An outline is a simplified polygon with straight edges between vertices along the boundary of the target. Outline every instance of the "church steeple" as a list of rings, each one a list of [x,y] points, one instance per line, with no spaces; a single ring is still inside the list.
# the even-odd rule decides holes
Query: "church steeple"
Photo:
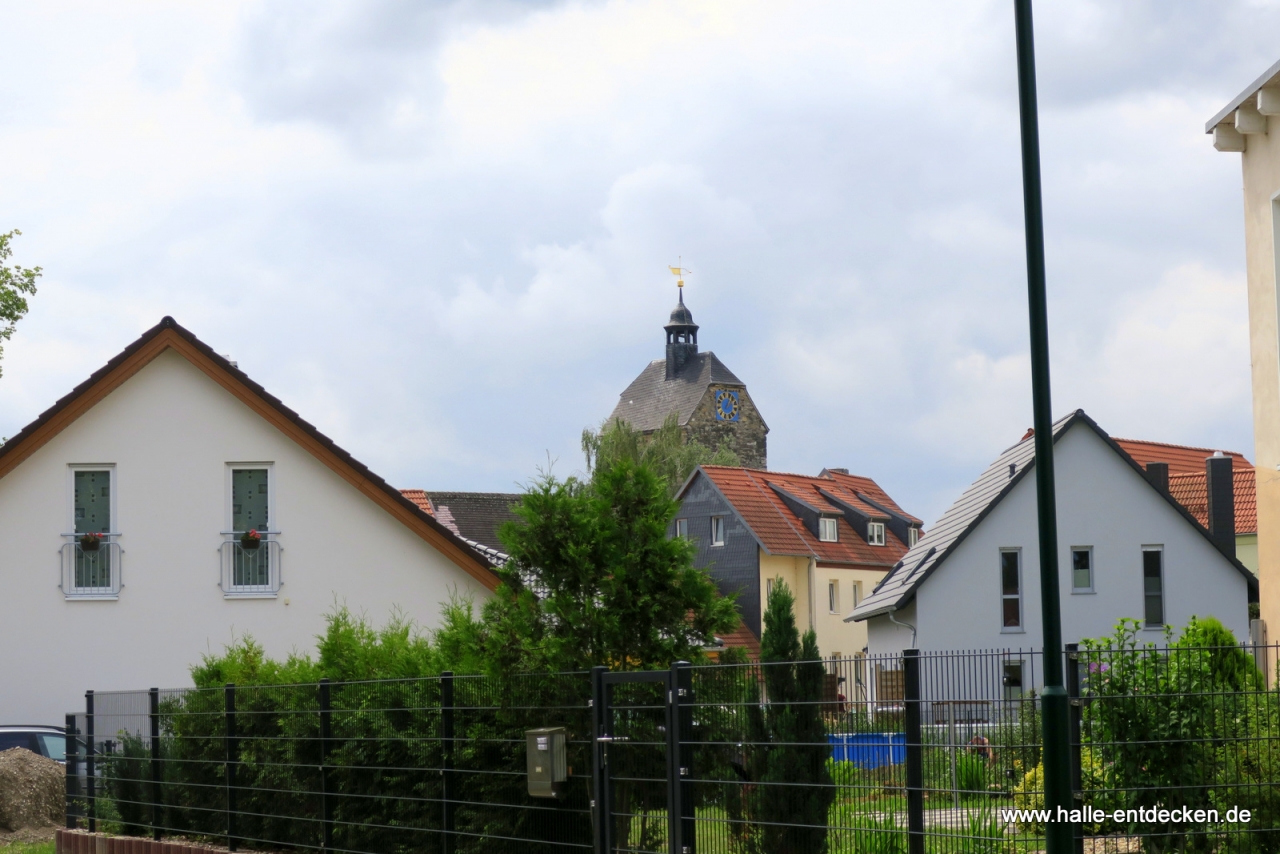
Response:
[[[677,306],[672,310],[668,324],[664,327],[666,331],[666,380],[674,379],[680,371],[698,351],[697,334],[699,327],[694,322],[691,313],[683,302],[683,281],[679,290],[679,300]]]

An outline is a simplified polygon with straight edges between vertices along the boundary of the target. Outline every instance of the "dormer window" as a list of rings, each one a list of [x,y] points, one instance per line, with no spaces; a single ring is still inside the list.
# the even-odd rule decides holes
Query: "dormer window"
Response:
[[[914,547],[919,541],[920,531],[917,527],[912,526],[908,528],[908,541],[907,545],[910,547]]]
[[[823,542],[838,542],[838,532],[837,519],[830,517],[820,517],[818,526],[819,540]]]
[[[885,545],[885,524],[882,522],[873,522],[868,522],[867,529],[867,543],[874,546],[881,546]]]

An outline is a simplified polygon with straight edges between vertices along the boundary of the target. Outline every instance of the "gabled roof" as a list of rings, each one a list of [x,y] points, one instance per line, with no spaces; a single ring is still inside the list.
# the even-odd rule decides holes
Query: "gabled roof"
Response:
[[[1217,453],[1221,453],[1232,458],[1234,471],[1246,470],[1253,471],[1253,465],[1239,452],[1178,445],[1140,440],[1122,439],[1118,438],[1114,440],[1135,462],[1144,467],[1151,462],[1168,463],[1170,475],[1190,473],[1204,475],[1206,470],[1205,459]]]
[[[505,522],[516,521],[518,517],[512,508],[522,500],[522,495],[506,493],[444,492],[431,491],[427,493],[439,521],[464,538],[501,551],[502,545],[497,533],[499,529]]]
[[[722,645],[727,648],[736,647],[744,649],[750,661],[759,662],[761,651],[760,641],[740,618],[736,627],[732,632],[716,636]]]
[[[1277,61],[1252,82],[1223,108],[1205,123],[1205,134],[1212,133],[1215,127],[1231,118],[1235,111],[1239,108],[1248,100],[1256,95],[1260,89],[1277,82],[1280,77],[1280,61]]]
[[[1235,532],[1237,536],[1257,533],[1256,475],[1252,467],[1245,469],[1233,467]],[[1208,526],[1208,501],[1206,472],[1170,475],[1169,488],[1171,495],[1191,513],[1201,525]]]
[[[909,603],[922,583],[941,566],[963,541],[1035,466],[1034,437],[1029,433],[1023,439],[1000,455],[942,516],[937,523],[844,621],[861,620],[900,609]],[[1144,483],[1164,499],[1244,576],[1251,586],[1256,584],[1253,575],[1237,560],[1218,549],[1206,529],[1172,496],[1159,490],[1146,479],[1143,468],[1081,410],[1076,410],[1053,424],[1054,444],[1073,426],[1082,425],[1092,429],[1116,454],[1141,475]]]
[[[1168,464],[1169,471],[1169,486],[1171,494],[1203,525],[1207,526],[1206,458],[1220,452],[1232,459],[1235,505],[1236,535],[1257,533],[1256,483],[1254,467],[1244,455],[1238,452],[1129,439],[1114,439],[1142,468],[1153,462]]]
[[[676,497],[681,499],[698,475],[707,478],[732,506],[765,551],[771,554],[810,556],[825,564],[840,564],[882,568],[892,567],[907,550],[906,544],[886,527],[886,545],[872,547],[851,526],[843,514],[843,508],[832,502],[828,495],[854,506],[873,518],[889,520],[887,509],[915,522],[870,478],[830,473],[818,477],[745,468],[705,465],[699,467]],[[837,517],[838,542],[821,542],[805,525],[780,491],[827,515]]]
[[[711,352],[693,354],[673,380],[666,380],[666,360],[662,359],[651,362],[622,393],[618,403],[608,419],[608,424],[621,419],[640,432],[660,428],[670,414],[675,413],[680,425],[685,425],[710,385],[746,386]]]
[[[496,588],[498,580],[490,568],[488,559],[356,459],[190,332],[168,315],[0,447],[0,478],[4,476],[166,350],[173,350],[303,448],[443,554],[488,589]]]

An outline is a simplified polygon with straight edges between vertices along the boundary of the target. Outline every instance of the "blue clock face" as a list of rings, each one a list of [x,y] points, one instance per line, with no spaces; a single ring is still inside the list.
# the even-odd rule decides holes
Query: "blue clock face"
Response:
[[[739,393],[736,391],[723,389],[716,392],[715,405],[716,419],[723,421],[739,421],[740,410],[739,405]]]

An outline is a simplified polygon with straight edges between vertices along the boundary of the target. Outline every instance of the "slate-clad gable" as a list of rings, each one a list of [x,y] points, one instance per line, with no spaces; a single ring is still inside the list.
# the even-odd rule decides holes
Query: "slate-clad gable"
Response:
[[[722,595],[735,597],[744,622],[758,639],[761,635],[761,600],[759,586],[759,556],[757,540],[724,496],[700,472],[695,474],[681,495],[681,507],[677,518],[686,519],[690,538],[697,548],[693,564],[708,571]],[[710,521],[713,516],[725,517],[725,542],[723,546],[711,546]]]

